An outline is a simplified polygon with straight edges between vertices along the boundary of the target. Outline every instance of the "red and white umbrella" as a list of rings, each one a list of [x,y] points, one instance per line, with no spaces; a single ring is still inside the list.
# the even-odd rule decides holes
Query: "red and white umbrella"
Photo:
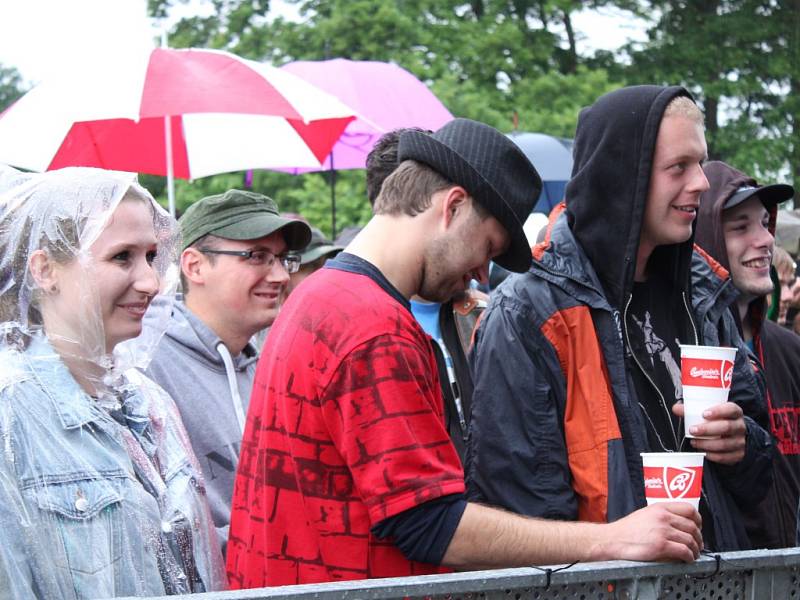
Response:
[[[0,162],[40,172],[67,166],[89,166],[191,179],[224,172],[258,168],[319,167],[355,113],[335,97],[288,72],[222,51],[158,48],[144,55],[99,59],[97,65],[76,65],[75,71],[38,85],[0,115]]]

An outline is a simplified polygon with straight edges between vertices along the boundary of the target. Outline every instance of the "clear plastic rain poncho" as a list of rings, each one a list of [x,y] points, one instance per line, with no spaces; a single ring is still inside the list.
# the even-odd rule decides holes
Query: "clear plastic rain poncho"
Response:
[[[224,566],[207,504],[203,479],[172,398],[132,367],[144,367],[156,340],[133,346],[125,342],[141,333],[141,319],[154,293],[173,291],[177,276],[178,226],[135,181],[134,175],[82,168],[71,168],[31,176],[0,194],[0,598],[102,598],[118,596],[179,594],[225,588]]]

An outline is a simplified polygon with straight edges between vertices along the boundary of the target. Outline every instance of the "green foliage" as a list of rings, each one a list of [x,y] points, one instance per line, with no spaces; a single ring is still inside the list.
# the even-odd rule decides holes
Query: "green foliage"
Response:
[[[620,86],[621,82],[611,80],[607,71],[600,69],[590,70],[580,65],[574,74],[551,73],[521,81],[514,89],[516,109],[519,115],[518,130],[540,132],[560,137],[573,137],[579,111],[595,101],[599,96]]]
[[[629,83],[683,84],[692,91],[706,112],[710,153],[766,180],[780,179],[789,170],[798,186],[800,101],[800,0],[286,0],[301,15],[298,22],[270,16],[268,0],[204,0],[212,15],[179,21],[170,34],[170,45],[224,48],[250,58],[280,64],[293,60],[320,60],[337,57],[395,62],[425,81],[454,115],[481,120],[507,132],[514,128],[566,137],[573,136],[579,110],[607,91]],[[611,8],[648,19],[648,41],[589,56],[578,54],[571,20],[577,11]],[[255,173],[254,188],[274,196],[284,210],[300,212],[330,235],[330,174],[295,176],[269,172]],[[363,189],[363,170],[336,173],[337,230],[351,224],[364,224],[370,213]],[[242,173],[178,183],[178,206],[184,206],[211,191],[242,184]],[[163,19],[180,0],[148,0],[151,15]],[[158,179],[151,182],[162,198]]]
[[[318,173],[298,176],[294,185],[288,186],[274,196],[282,210],[300,213],[313,225],[319,228],[330,238],[335,237],[332,233],[332,222],[330,173]],[[372,215],[371,208],[366,196],[364,170],[336,172],[335,200],[336,206],[336,236],[340,233],[344,227],[351,225],[364,225]]]
[[[206,5],[213,7],[212,16],[182,19],[169,34],[171,47],[201,46],[224,48],[243,56],[279,64],[293,60],[321,60],[334,57],[395,62],[425,81],[453,114],[483,121],[509,132],[518,118],[518,128],[571,137],[579,109],[615,85],[605,69],[590,70],[564,61],[564,48],[570,45],[560,28],[565,17],[584,3],[573,0],[477,0],[467,3],[460,0],[288,0],[301,14],[301,22],[266,18],[270,3],[247,0],[207,0]],[[256,172],[252,188],[274,197],[283,211],[300,213],[330,236],[332,227],[330,173],[291,176],[272,172]],[[372,214],[364,189],[364,171],[336,173],[336,229],[364,224]],[[179,209],[206,195],[244,184],[242,174],[229,174],[176,184],[176,202]],[[177,0],[150,0],[150,15],[164,18]],[[142,178],[164,203],[166,194],[162,178]]]
[[[0,64],[0,113],[25,93],[26,89],[24,87],[21,75],[14,67],[7,67]]]
[[[627,70],[627,78],[633,82],[682,84],[692,91],[705,110],[710,156],[728,162],[749,173],[759,175],[768,180],[778,178],[788,167],[797,185],[800,154],[797,125],[800,121],[800,106],[795,92],[800,90],[800,2],[796,0],[651,0],[639,2],[653,17],[646,44],[627,48],[633,62]]]
[[[332,219],[331,176],[329,172],[298,175],[269,171],[254,171],[251,188],[246,188],[245,172],[226,173],[190,181],[175,180],[175,203],[179,216],[188,206],[206,196],[223,193],[231,188],[250,189],[275,199],[281,212],[298,213],[331,238],[332,232]],[[365,225],[371,215],[371,207],[367,201],[364,170],[335,172],[336,230],[338,234],[347,225]],[[162,206],[167,207],[166,178],[157,176],[141,175],[138,180],[155,196]]]

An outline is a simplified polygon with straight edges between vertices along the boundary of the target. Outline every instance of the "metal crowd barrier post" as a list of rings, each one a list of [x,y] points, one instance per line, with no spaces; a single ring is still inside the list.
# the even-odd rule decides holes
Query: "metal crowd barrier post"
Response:
[[[570,566],[537,567],[468,572],[439,575],[291,586],[192,595],[195,600],[401,600],[409,599],[442,600],[722,600],[800,600],[800,547],[782,550],[770,550],[709,554],[692,563],[643,563],[623,561],[580,563]]]

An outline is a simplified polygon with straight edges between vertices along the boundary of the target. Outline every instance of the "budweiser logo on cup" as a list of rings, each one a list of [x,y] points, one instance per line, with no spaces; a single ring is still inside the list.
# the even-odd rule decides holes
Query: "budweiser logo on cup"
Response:
[[[684,345],[680,345],[681,357],[681,375],[683,398],[685,410],[685,437],[696,437],[689,432],[691,427],[704,423],[703,412],[712,407],[727,401],[732,379],[736,352],[736,348]]]
[[[732,374],[734,365],[732,361],[724,360],[712,360],[692,358],[682,358],[682,381],[683,385],[724,388],[729,389],[731,384]]]
[[[672,501],[685,501],[690,503],[697,509],[701,494],[704,453],[671,453],[642,453],[645,494],[648,505],[659,502]]]

